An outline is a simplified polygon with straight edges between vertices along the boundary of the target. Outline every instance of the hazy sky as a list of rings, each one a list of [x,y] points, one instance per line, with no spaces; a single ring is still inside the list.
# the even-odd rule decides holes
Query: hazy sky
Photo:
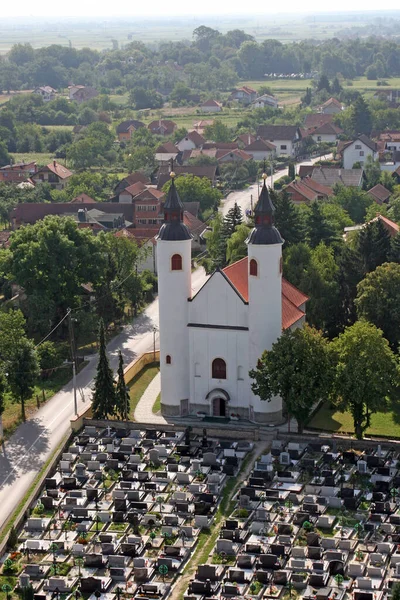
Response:
[[[249,10],[265,15],[281,12],[289,14],[295,12],[315,13],[320,12],[332,12],[332,3],[324,3],[319,0],[309,0],[302,2],[295,0],[285,0],[285,2],[260,2],[250,5],[245,2],[236,0],[204,0],[197,2],[182,0],[167,1],[163,0],[153,0],[149,2],[144,2],[140,0],[121,0],[114,2],[103,0],[70,0],[66,2],[57,2],[50,0],[23,0],[16,2],[2,2],[1,13],[3,17],[24,17],[35,16],[58,17],[62,16],[103,17],[122,17],[149,16],[158,17],[164,15],[188,15],[193,16],[242,14],[251,17]],[[399,8],[398,0],[381,0],[378,4],[370,0],[355,0],[351,3],[347,0],[336,0],[334,4],[335,11],[395,10]]]

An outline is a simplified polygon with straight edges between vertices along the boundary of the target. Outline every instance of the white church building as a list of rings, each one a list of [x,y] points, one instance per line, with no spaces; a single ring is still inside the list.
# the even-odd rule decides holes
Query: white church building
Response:
[[[282,246],[284,242],[274,224],[274,209],[266,185],[266,176],[255,211],[255,226],[247,239],[248,257],[213,273],[197,293],[192,296],[191,285],[191,236],[183,221],[183,207],[174,183],[174,173],[164,208],[164,221],[157,239],[161,390],[161,409],[164,416],[184,416],[202,413],[210,416],[246,419],[260,423],[279,423],[282,419],[282,400],[277,397],[268,402],[262,400],[252,392],[249,370],[255,367],[264,350],[270,349],[284,329],[300,327],[305,319],[306,296],[282,277]]]

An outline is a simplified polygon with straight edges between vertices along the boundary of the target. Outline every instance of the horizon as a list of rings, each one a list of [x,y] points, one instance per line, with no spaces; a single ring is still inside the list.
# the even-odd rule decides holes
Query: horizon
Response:
[[[95,22],[104,18],[111,20],[130,19],[140,18],[152,21],[165,20],[169,21],[183,17],[197,19],[223,19],[227,20],[243,18],[248,19],[270,16],[287,18],[302,16],[348,16],[355,15],[369,16],[376,15],[389,16],[394,13],[400,16],[400,12],[396,0],[385,0],[382,7],[378,10],[371,2],[371,7],[355,8],[349,8],[346,0],[337,0],[337,10],[332,11],[331,7],[321,8],[319,0],[310,0],[305,10],[304,5],[293,0],[289,0],[286,11],[271,11],[271,9],[249,13],[245,5],[238,4],[234,7],[229,6],[229,13],[221,11],[221,3],[217,4],[208,0],[203,4],[203,8],[194,12],[192,6],[188,6],[183,0],[176,0],[173,14],[166,4],[157,0],[153,4],[153,11],[149,15],[147,5],[136,6],[134,11],[128,11],[123,3],[117,11],[104,2],[98,7],[93,1],[89,2],[89,6],[93,5],[96,15],[88,13],[87,5],[83,8],[78,0],[71,0],[68,4],[68,10],[65,5],[55,5],[48,0],[38,0],[35,5],[35,13],[29,14],[32,4],[26,0],[20,0],[17,6],[9,4],[5,5],[2,10],[2,20],[20,22],[46,18],[50,21],[56,21],[61,18],[90,21]]]

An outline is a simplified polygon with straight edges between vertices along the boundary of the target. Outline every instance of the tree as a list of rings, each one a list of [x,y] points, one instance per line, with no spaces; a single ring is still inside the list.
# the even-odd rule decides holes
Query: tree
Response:
[[[315,248],[322,242],[329,245],[337,239],[334,229],[324,215],[322,209],[322,201],[313,201],[310,206],[310,212],[307,219],[308,240],[311,248]]]
[[[371,196],[366,193],[366,192],[354,187],[347,187],[340,185],[341,186],[335,186],[334,191],[335,196],[331,199],[333,203],[337,204],[346,211],[351,219],[355,223],[363,223],[365,218],[367,209],[374,201]]]
[[[356,301],[357,313],[360,318],[364,318],[372,323],[382,330],[385,337],[390,343],[393,350],[397,350],[400,340],[400,265],[395,263],[386,263],[376,268],[373,272],[367,274],[365,278],[358,284]]]
[[[368,136],[370,135],[372,128],[372,118],[370,110],[362,95],[360,95],[355,102],[351,108],[350,121],[353,134],[356,135],[364,134]]]
[[[22,312],[19,309],[15,310],[11,309],[6,312],[0,312],[0,359],[4,362],[9,359],[13,352],[18,346],[21,340],[26,338],[25,327],[26,323]]]
[[[68,307],[78,305],[82,298],[81,285],[90,282],[100,281],[104,268],[104,257],[99,237],[93,236],[92,232],[86,229],[79,229],[73,219],[64,217],[48,216],[32,225],[23,227],[13,233],[10,246],[10,276],[24,289],[27,296],[27,311],[32,314],[32,310],[40,306],[46,309],[47,329],[56,319],[65,316]]]
[[[7,147],[4,141],[0,141],[0,167],[2,167],[8,164],[10,164],[10,161],[11,157],[7,149]]]
[[[293,181],[294,180],[296,176],[295,167],[295,163],[292,161],[290,161],[288,167],[288,175],[291,181]]]
[[[379,159],[373,160],[372,155],[368,155],[366,160],[364,168],[366,179],[367,190],[373,187],[379,183],[381,176],[381,169]]]
[[[332,82],[331,89],[332,93],[335,95],[339,95],[342,91],[343,89],[341,85],[340,84],[338,77],[335,77]]]
[[[230,209],[228,211],[224,219],[222,234],[226,239],[230,238],[235,231],[237,226],[243,222],[243,214],[240,206],[235,202],[234,206]]]
[[[2,417],[5,407],[5,394],[7,386],[6,381],[5,375],[0,370],[0,445],[3,441],[3,426]]]
[[[228,126],[224,124],[221,120],[216,119],[213,124],[206,127],[205,129],[204,136],[208,139],[212,140],[215,142],[228,142],[232,139],[232,135],[230,130]]]
[[[99,344],[99,357],[94,385],[94,391],[92,399],[93,419],[105,419],[115,414],[115,407],[116,403],[115,392],[113,377],[113,373],[109,365],[106,348],[105,333],[104,324],[102,319],[100,319],[99,326],[98,340]]]
[[[250,377],[255,380],[251,387],[253,392],[263,400],[269,401],[275,396],[281,396],[289,416],[296,419],[298,427],[300,434],[308,421],[313,407],[318,401],[326,399],[329,393],[332,380],[331,365],[327,342],[319,331],[306,325],[293,331],[289,329],[285,330],[280,338],[273,345],[271,351],[265,351],[259,361],[256,369],[250,371]]]
[[[249,235],[251,230],[246,224],[241,224],[237,226],[235,231],[227,241],[226,252],[226,260],[228,264],[235,262],[247,256],[247,246],[245,242]]]
[[[305,239],[305,230],[303,217],[298,206],[294,204],[286,192],[276,193],[271,191],[270,194],[276,210],[275,213],[275,225],[285,241],[285,248],[301,242]]]
[[[329,94],[331,90],[329,81],[328,77],[324,74],[322,74],[317,84],[317,91],[326,90]]]
[[[364,433],[370,425],[371,415],[378,411],[383,411],[399,387],[399,367],[397,359],[391,350],[388,342],[383,336],[382,331],[366,321],[360,320],[340,334],[332,343],[335,372],[332,396],[333,401],[340,411],[348,411],[352,414],[355,432],[357,439],[362,439]]]
[[[398,233],[393,237],[391,239],[391,247],[390,251],[389,260],[393,262],[400,263],[400,233]]]
[[[21,405],[21,416],[23,421],[26,421],[25,406],[25,402],[30,399],[33,393],[35,384],[38,378],[40,372],[38,359],[36,350],[31,340],[25,338],[20,340],[19,344],[13,352],[7,365],[9,386],[15,399],[18,399]]]
[[[363,262],[365,272],[368,273],[372,271],[384,263],[388,261],[391,251],[391,240],[388,232],[380,219],[379,218],[369,223],[359,231],[357,243],[357,248]]]
[[[222,193],[217,189],[212,187],[211,181],[206,178],[200,178],[193,175],[175,177],[175,185],[182,202],[199,202],[201,211],[205,211],[206,209],[217,208],[222,197]],[[163,187],[163,192],[167,195],[171,183],[169,180]]]
[[[122,354],[121,350],[119,350],[119,363],[117,372],[118,376],[116,388],[115,393],[115,403],[116,413],[122,420],[127,420],[130,410],[129,393],[127,390],[124,375],[124,366]]]
[[[215,217],[210,224],[210,230],[205,233],[206,245],[208,253],[208,257],[204,263],[207,274],[213,272],[217,267],[221,268],[225,266],[226,262],[226,239],[222,236],[223,224],[223,219],[220,213],[217,213]]]
[[[338,295],[338,304],[336,314],[337,333],[343,331],[345,327],[353,324],[356,320],[357,315],[356,311],[355,300],[357,293],[357,286],[363,277],[364,273],[362,261],[358,252],[350,247],[346,243],[340,248],[340,253],[336,260],[338,265],[337,281],[339,286]]]

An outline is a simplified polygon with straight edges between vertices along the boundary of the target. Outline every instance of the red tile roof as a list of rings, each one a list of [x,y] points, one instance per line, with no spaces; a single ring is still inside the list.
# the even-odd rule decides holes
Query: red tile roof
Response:
[[[128,193],[134,197],[137,195],[146,188],[146,186],[143,182],[139,181],[138,181],[127,187],[123,190],[120,191],[120,194],[124,193]]]
[[[387,202],[391,195],[390,191],[385,188],[382,184],[379,183],[366,192],[379,204],[383,204],[381,203]]]
[[[57,175],[60,179],[65,179],[71,176],[72,176],[73,173],[67,169],[67,168],[60,164],[55,161],[53,161],[46,166],[39,170],[37,173],[39,173],[43,170],[48,170],[52,172]]]
[[[317,113],[313,113],[311,114],[307,114],[304,121],[304,125],[305,129],[316,128],[314,127],[319,127],[324,124],[332,122],[335,115],[331,114]]]
[[[378,216],[371,220],[373,221],[380,220],[388,232],[391,237],[395,237],[399,232],[400,228],[398,224],[392,221],[386,217],[382,215],[376,215]]]
[[[82,193],[77,196],[71,200],[71,203],[76,204],[78,203],[95,204],[97,203],[97,201],[85,193]]]
[[[304,316],[304,312],[300,308],[309,298],[282,277],[282,328],[286,329],[290,327]],[[248,256],[224,268],[223,272],[236,290],[246,303],[249,301],[248,285]]]
[[[200,106],[203,107],[221,107],[221,104],[218,102],[212,99],[209,99],[201,104]]]

